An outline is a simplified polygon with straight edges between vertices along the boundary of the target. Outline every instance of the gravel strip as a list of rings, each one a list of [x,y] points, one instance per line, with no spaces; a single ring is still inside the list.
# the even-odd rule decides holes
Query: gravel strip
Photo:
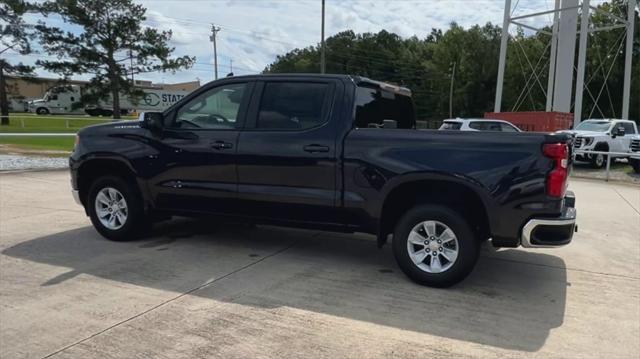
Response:
[[[12,155],[0,154],[0,171],[26,170],[35,169],[60,169],[68,167],[68,158],[62,157],[25,156],[21,155]]]

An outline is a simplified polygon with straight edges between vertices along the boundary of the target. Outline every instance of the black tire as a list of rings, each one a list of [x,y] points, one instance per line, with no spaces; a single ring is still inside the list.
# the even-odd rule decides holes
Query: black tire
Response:
[[[587,157],[589,157],[589,161],[592,168],[599,169],[604,168],[606,165],[608,156],[601,154],[591,154]],[[599,151],[608,152],[608,148],[607,146],[602,144],[597,144],[594,149],[595,151]]]
[[[632,167],[633,168],[635,173],[640,174],[640,160],[631,158],[630,160],[629,158],[629,162]]]
[[[86,203],[87,209],[92,223],[94,227],[101,235],[110,240],[117,241],[129,241],[140,237],[149,228],[150,222],[145,214],[143,206],[143,201],[135,187],[121,178],[113,176],[105,176],[99,178],[91,185]],[[123,225],[118,229],[111,229],[106,227],[100,220],[96,211],[96,198],[101,190],[108,187],[113,188],[120,192],[126,202],[128,213]]]
[[[46,108],[41,107],[36,109],[36,113],[39,115],[45,115],[49,114],[49,110]]]
[[[590,163],[591,167],[596,169],[600,169],[606,166],[607,159],[607,155],[597,154],[593,154],[590,159]]]
[[[392,240],[393,251],[397,262],[403,272],[411,279],[420,284],[435,287],[449,287],[461,281],[468,276],[473,269],[479,256],[480,243],[470,226],[463,216],[450,208],[439,205],[420,205],[409,210],[400,220],[396,226]],[[439,273],[430,273],[421,269],[414,263],[409,254],[408,243],[409,235],[415,226],[421,222],[430,220],[440,222],[453,230],[458,242],[458,256],[448,269]]]

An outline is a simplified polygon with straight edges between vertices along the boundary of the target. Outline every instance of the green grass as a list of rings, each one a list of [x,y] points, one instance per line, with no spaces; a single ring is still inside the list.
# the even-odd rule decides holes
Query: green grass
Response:
[[[4,125],[0,126],[0,134],[3,132],[42,132],[53,133],[76,132],[82,128],[88,126],[113,121],[109,118],[105,118],[71,115],[47,115],[43,116],[26,113],[11,113],[9,117],[9,125]],[[127,117],[123,119],[134,119],[131,117]],[[1,139],[0,143],[4,143]]]
[[[0,144],[5,144],[22,149],[31,150],[48,150],[69,151],[73,151],[74,141],[74,136],[58,137],[2,137],[0,134]]]
[[[27,113],[11,113],[9,117],[9,125],[0,125],[0,144],[9,145],[15,149],[22,149],[32,151],[49,151],[53,150],[58,151],[72,151],[74,143],[74,136],[46,137],[8,137],[2,136],[2,133],[32,133],[36,132],[51,133],[74,133],[84,127],[88,126],[113,121],[108,118],[97,118],[85,116],[71,115],[47,115],[43,116]],[[82,119],[96,119],[96,121],[88,121]]]

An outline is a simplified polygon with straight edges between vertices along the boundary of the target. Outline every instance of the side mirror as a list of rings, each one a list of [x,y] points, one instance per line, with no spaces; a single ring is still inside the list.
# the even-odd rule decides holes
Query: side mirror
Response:
[[[142,122],[142,127],[148,129],[153,132],[156,132],[162,130],[164,123],[164,118],[162,112],[142,112],[139,117]]]

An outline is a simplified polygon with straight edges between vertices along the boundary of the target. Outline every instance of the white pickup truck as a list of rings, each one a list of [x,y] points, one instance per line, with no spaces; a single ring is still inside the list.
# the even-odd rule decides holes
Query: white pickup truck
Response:
[[[618,119],[589,119],[582,122],[573,130],[561,132],[572,133],[575,137],[574,144],[574,150],[576,154],[576,161],[589,161],[594,168],[601,168],[606,165],[607,156],[603,154],[592,154],[584,153],[584,151],[598,151],[624,153],[628,153],[632,138],[638,134],[637,124],[633,121]],[[614,158],[628,158],[628,155],[610,155]]]

